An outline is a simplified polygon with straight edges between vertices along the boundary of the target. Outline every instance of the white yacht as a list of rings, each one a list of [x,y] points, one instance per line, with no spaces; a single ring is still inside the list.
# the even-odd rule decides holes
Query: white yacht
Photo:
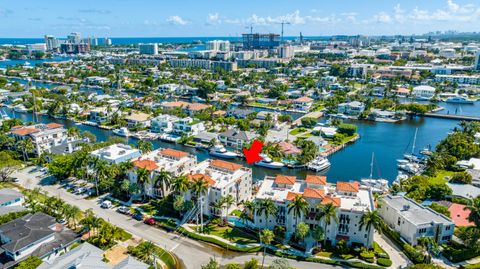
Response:
[[[331,164],[327,158],[321,156],[316,158],[307,164],[307,168],[314,171],[319,172],[325,170],[331,166]]]
[[[234,152],[226,150],[224,146],[219,144],[220,145],[216,145],[211,148],[209,154],[212,156],[228,159],[233,159],[239,156],[238,155],[238,154]]]
[[[13,107],[15,108],[13,108],[15,112],[24,113],[28,112],[29,111],[23,104],[19,104],[15,106]]]
[[[445,102],[448,103],[466,104],[474,104],[475,101],[467,98],[467,97],[459,95],[455,96],[453,96],[446,99]]]
[[[260,155],[263,159],[260,161],[255,163],[255,165],[272,169],[279,169],[284,167],[285,166],[284,164],[280,162],[276,162],[272,160],[272,159],[265,155],[262,154]]]
[[[374,153],[372,153],[372,157],[370,165],[370,173],[368,178],[361,179],[360,183],[362,184],[360,185],[366,186],[371,188],[372,192],[381,193],[387,193],[389,190],[389,184],[388,180],[384,179],[377,179],[373,178],[373,170],[374,162],[375,156],[374,158]]]
[[[130,136],[130,133],[126,127],[122,127],[118,129],[114,129],[113,132],[114,134],[119,136],[126,137]]]

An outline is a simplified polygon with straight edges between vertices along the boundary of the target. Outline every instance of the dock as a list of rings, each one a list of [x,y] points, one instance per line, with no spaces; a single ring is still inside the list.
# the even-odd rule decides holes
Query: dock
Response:
[[[448,119],[452,120],[467,121],[480,121],[480,117],[478,116],[468,116],[464,115],[448,114],[431,113],[429,112],[430,113],[425,113],[419,116],[434,118]]]

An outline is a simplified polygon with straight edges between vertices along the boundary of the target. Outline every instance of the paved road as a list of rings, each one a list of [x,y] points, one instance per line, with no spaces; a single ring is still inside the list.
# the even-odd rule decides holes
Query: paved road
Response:
[[[221,264],[236,262],[241,264],[253,258],[255,258],[261,261],[261,254],[244,254],[233,252],[228,252],[220,248],[171,233],[146,225],[127,216],[119,214],[113,209],[102,209],[99,204],[98,200],[87,200],[83,199],[79,196],[72,194],[57,185],[50,185],[43,177],[40,172],[30,173],[31,168],[16,172],[13,176],[19,179],[18,183],[27,188],[32,189],[38,186],[39,187],[53,196],[58,196],[68,203],[78,206],[81,210],[92,209],[96,215],[126,230],[134,235],[153,242],[158,245],[171,251],[178,257],[184,268],[192,269],[196,269],[209,262],[210,258],[213,257]],[[330,269],[339,267],[330,265],[289,260],[291,267],[309,269],[327,268]],[[268,264],[279,257],[267,255],[265,264]]]

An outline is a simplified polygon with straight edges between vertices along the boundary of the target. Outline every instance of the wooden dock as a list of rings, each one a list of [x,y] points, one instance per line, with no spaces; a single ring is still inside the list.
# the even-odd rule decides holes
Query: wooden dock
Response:
[[[480,117],[478,116],[468,116],[464,115],[448,114],[430,113],[426,113],[418,116],[420,116],[434,118],[448,119],[450,120],[469,121],[480,121]]]

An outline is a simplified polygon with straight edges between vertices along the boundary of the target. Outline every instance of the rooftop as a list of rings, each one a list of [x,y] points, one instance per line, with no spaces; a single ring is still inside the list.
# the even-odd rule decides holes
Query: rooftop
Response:
[[[191,173],[192,175],[201,174],[205,175],[209,177],[215,181],[214,187],[218,188],[222,188],[231,184],[235,182],[239,179],[251,173],[251,170],[238,164],[228,162],[219,160],[212,160],[208,159],[198,164],[192,169]]]
[[[139,150],[131,147],[131,146],[123,144],[114,144],[91,152],[92,155],[100,158],[110,162],[124,161],[135,158],[140,156],[141,154]]]

